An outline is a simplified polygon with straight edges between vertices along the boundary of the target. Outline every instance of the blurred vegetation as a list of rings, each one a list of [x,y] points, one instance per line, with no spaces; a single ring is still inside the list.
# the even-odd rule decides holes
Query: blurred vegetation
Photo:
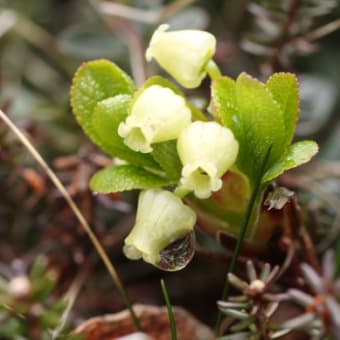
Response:
[[[301,114],[297,138],[313,138],[319,142],[321,151],[316,162],[305,169],[292,172],[282,178],[283,184],[299,192],[308,225],[320,251],[336,244],[340,230],[340,111],[340,29],[340,2],[336,0],[268,0],[192,1],[131,0],[121,1],[78,0],[0,0],[0,108],[26,133],[66,186],[112,258],[134,301],[157,304],[163,304],[158,278],[163,274],[145,264],[125,261],[120,248],[133,220],[135,195],[94,196],[88,189],[88,179],[98,169],[112,161],[93,146],[83,134],[70,111],[69,90],[72,75],[82,62],[96,58],[111,59],[133,76],[138,85],[156,71],[156,65],[144,65],[144,51],[153,30],[162,22],[169,22],[173,29],[190,28],[210,30],[218,39],[216,61],[227,75],[235,76],[244,70],[264,80],[273,71],[291,71],[297,73],[300,81],[301,101]],[[124,306],[89,241],[66,203],[31,157],[4,124],[0,123],[0,337],[10,339],[45,338],[60,326],[59,320],[69,303],[63,297],[76,282],[77,299],[65,322],[65,329],[70,329],[91,315],[121,310]],[[207,323],[213,324],[216,312],[215,303],[221,293],[226,267],[223,256],[219,266],[207,252],[198,252],[193,263],[184,271],[165,275],[173,304],[182,304]],[[32,290],[25,298],[11,295],[9,284],[17,277],[26,277]],[[198,105],[207,100],[209,88],[205,83],[202,88],[188,93]],[[199,242],[213,251],[221,251],[209,238],[199,233]],[[34,308],[44,309],[44,316],[36,315]],[[42,256],[45,265],[40,268]]]

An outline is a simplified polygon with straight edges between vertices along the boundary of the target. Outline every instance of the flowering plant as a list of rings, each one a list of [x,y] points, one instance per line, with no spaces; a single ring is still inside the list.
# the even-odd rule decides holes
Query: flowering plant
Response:
[[[128,75],[113,63],[107,60],[97,60],[84,63],[75,74],[71,92],[71,100],[73,111],[79,123],[92,141],[113,157],[123,160],[125,164],[108,167],[95,174],[90,183],[92,190],[101,193],[117,192],[136,189],[141,190],[135,226],[125,241],[124,253],[131,259],[142,259],[159,267],[162,250],[193,231],[196,221],[215,225],[215,229],[238,236],[243,233],[251,243],[261,222],[260,211],[267,185],[285,171],[309,161],[318,149],[317,144],[311,141],[292,143],[299,112],[298,85],[296,77],[290,73],[275,73],[264,83],[243,72],[236,80],[221,74],[212,58],[215,52],[215,38],[210,33],[190,30],[166,32],[167,26],[162,25],[153,35],[145,56],[149,60],[154,59],[184,88],[196,88],[208,74],[212,78],[210,106],[203,112],[194,106],[177,86],[165,78],[158,76],[150,78],[138,90]],[[249,230],[241,230],[242,222],[249,211]],[[172,270],[184,267],[169,266]],[[223,212],[216,202],[223,205]]]

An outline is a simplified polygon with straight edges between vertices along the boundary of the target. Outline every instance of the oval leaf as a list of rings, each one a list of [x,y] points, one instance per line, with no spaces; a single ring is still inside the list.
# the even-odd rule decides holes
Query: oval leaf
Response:
[[[239,112],[239,120],[242,127],[242,136],[243,140],[239,141],[242,147],[238,162],[240,169],[244,169],[248,176],[252,177],[262,175],[258,172],[261,170],[263,161],[268,150],[271,146],[271,153],[267,169],[280,158],[284,152],[287,145],[283,113],[279,105],[274,99],[270,91],[266,88],[264,84],[248,75],[243,72],[238,78],[236,82],[236,99]]]
[[[287,143],[291,143],[294,135],[299,115],[299,96],[298,81],[295,75],[291,73],[275,73],[267,80],[266,86],[271,92],[274,98],[279,104],[282,110],[283,114],[286,133]]]
[[[91,178],[90,187],[94,192],[105,193],[109,193],[118,192],[136,189],[147,189],[160,187],[168,185],[175,184],[171,180],[160,177],[140,167],[133,165],[123,165],[119,166],[111,166],[99,171]]]
[[[101,145],[98,142],[98,137],[93,128],[92,117],[94,109],[98,102],[111,97],[121,94],[131,94],[134,92],[135,88],[134,84],[128,75],[113,63],[107,60],[98,60],[94,61],[88,62],[80,66],[73,79],[71,90],[71,105],[74,113],[79,123],[85,132],[95,143]]]
[[[285,171],[294,168],[307,162],[318,152],[318,145],[313,141],[302,141],[293,144],[289,146],[287,151],[283,158],[276,162],[265,174],[262,180],[263,184],[264,183],[268,182],[276,178],[280,175]]]
[[[222,121],[223,124],[231,129],[239,143],[240,147],[237,162],[238,168],[248,176],[253,185],[258,176],[263,176],[259,172],[261,171],[263,161],[269,148],[271,148],[271,155],[266,170],[276,161],[282,156],[288,143],[286,136],[284,118],[282,110],[279,104],[274,98],[269,89],[262,83],[256,79],[251,77],[243,72],[236,81],[227,77],[220,77],[213,82],[212,89],[212,97],[211,108],[216,118]]]

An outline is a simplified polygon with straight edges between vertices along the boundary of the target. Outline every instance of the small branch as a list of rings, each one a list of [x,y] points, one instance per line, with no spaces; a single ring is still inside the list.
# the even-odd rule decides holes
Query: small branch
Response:
[[[9,10],[3,10],[0,15],[0,37],[4,35],[10,30],[12,29],[15,24],[16,24],[17,20],[16,16],[13,11]]]
[[[150,10],[148,11],[128,6],[121,4],[105,1],[100,4],[100,9],[103,14],[110,16],[123,18],[125,19],[152,24],[157,23],[159,19],[160,15],[160,10]]]
[[[304,38],[310,41],[314,41],[323,37],[339,29],[340,29],[340,19],[338,19],[336,20],[331,22],[312,31],[308,33],[304,36]]]
[[[4,113],[0,109],[0,117],[3,121],[17,137],[43,169],[64,198],[77,218],[80,224],[88,235],[98,253],[105,265],[115,283],[118,290],[129,310],[135,325],[138,330],[142,330],[140,323],[134,311],[126,290],[125,289],[119,276],[114,266],[110,260],[103,247],[71,197],[61,182],[24,134],[20,131]]]
[[[320,241],[317,247],[319,251],[323,251],[328,248],[331,243],[336,240],[340,232],[340,199],[334,194],[326,190],[322,186],[317,180],[327,177],[340,177],[340,171],[339,162],[330,162],[325,164],[319,164],[313,168],[309,171],[308,176],[284,176],[284,183],[290,187],[301,189],[308,191],[318,196],[322,200],[328,203],[334,209],[335,215],[334,219],[328,233],[324,239]]]
[[[299,236],[305,251],[305,254],[309,262],[317,272],[320,272],[321,270],[320,264],[317,256],[315,247],[307,230],[305,226],[302,214],[301,209],[298,203],[297,197],[298,196],[294,195],[291,200],[292,204],[292,209],[294,217],[298,230],[298,236]]]
[[[142,22],[150,24],[157,24],[165,20],[187,6],[194,2],[196,0],[177,0],[162,8],[157,10],[145,10],[133,7],[115,3],[104,1],[100,4],[100,9],[105,15],[122,18],[135,21]]]
[[[268,62],[267,62],[271,69],[271,73],[275,71],[278,67],[279,60],[281,52],[289,40],[289,32],[291,27],[294,23],[299,12],[299,11],[301,4],[301,0],[293,0],[290,7],[287,18],[283,23],[282,30],[282,37],[278,42],[274,48],[274,52],[269,58]]]
[[[144,51],[141,40],[139,36],[132,23],[126,21],[121,24],[123,33],[125,36],[129,51],[131,69],[133,76],[135,82],[137,86],[141,86],[145,82],[146,78],[145,64]]]
[[[10,30],[14,32],[28,42],[36,47],[43,52],[52,60],[56,63],[65,76],[69,77],[70,73],[68,69],[62,65],[59,61],[59,59],[64,57],[58,52],[57,44],[53,36],[48,32],[25,16],[21,15],[13,10],[4,10],[0,15],[0,37],[5,34]]]

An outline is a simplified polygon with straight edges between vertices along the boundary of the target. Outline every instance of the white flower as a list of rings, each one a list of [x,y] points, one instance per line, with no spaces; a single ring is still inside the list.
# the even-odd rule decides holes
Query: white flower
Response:
[[[30,293],[32,289],[32,286],[30,281],[28,277],[23,275],[21,275],[15,277],[11,279],[8,285],[8,293],[14,297],[19,299],[22,298],[27,297]]]
[[[146,51],[146,58],[149,62],[153,58],[170,74],[183,86],[187,88],[194,88],[199,86],[202,80],[206,75],[205,67],[215,53],[216,45],[216,40],[214,36],[208,32],[196,30],[187,30],[167,32],[169,25],[163,24],[155,31],[152,37],[148,48]]]
[[[182,188],[192,191],[199,198],[208,198],[212,192],[217,191],[222,187],[222,182],[221,178],[224,174],[235,162],[238,152],[238,143],[234,137],[230,129],[222,126],[215,122],[206,122],[196,121],[183,130],[177,142],[177,150],[180,158],[183,165],[181,182]]]
[[[152,151],[151,144],[176,139],[180,133],[191,121],[191,111],[187,106],[185,101],[181,96],[174,93],[171,89],[157,85],[153,85],[143,90],[132,105],[130,113],[125,122],[121,123],[118,128],[118,134],[123,138],[126,145],[136,151],[147,153]]]
[[[160,252],[171,243],[183,237],[192,230],[196,222],[196,216],[192,209],[184,204],[179,198],[169,191],[158,189],[151,189],[140,192],[135,226],[125,240],[124,252],[127,257],[134,260],[142,258],[147,262],[156,265],[160,260]]]

